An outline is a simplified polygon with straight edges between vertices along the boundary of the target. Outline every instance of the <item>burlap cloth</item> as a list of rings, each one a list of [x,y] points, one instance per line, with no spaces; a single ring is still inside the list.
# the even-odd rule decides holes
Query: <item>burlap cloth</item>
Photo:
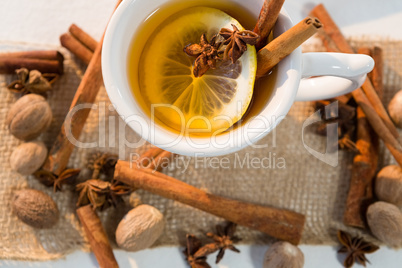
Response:
[[[236,154],[224,156],[229,159],[231,168],[208,168],[208,162],[182,157],[172,163],[164,172],[197,187],[218,195],[255,203],[289,209],[305,214],[307,219],[302,240],[304,244],[335,244],[335,233],[338,228],[345,228],[342,223],[342,217],[349,184],[350,170],[353,154],[340,151],[338,165],[333,167],[321,161],[308,153],[302,142],[302,125],[305,119],[315,112],[310,102],[294,103],[288,117],[276,128],[276,134],[272,133],[263,139],[259,144],[268,144],[268,148],[255,149],[249,147]],[[44,187],[32,177],[24,177],[10,170],[9,159],[12,150],[21,142],[10,135],[4,122],[7,112],[17,97],[6,89],[5,85],[16,78],[11,75],[0,75],[0,228],[0,258],[42,260],[58,258],[77,249],[89,249],[75,213],[76,194],[67,187],[63,192],[53,193],[53,189]],[[166,230],[155,246],[182,244],[184,234],[188,232],[198,234],[211,230],[214,225],[223,221],[218,218],[173,201],[141,191],[137,191],[143,203],[153,205],[163,213],[166,219]],[[122,133],[131,142],[139,141],[139,137],[128,127],[119,130],[120,119],[114,109],[109,109],[109,100],[103,87],[97,97],[98,106],[91,113],[79,140],[86,142],[104,142],[107,148],[100,150],[118,153],[125,149],[125,157],[129,157],[131,152],[144,152],[149,144],[144,145],[137,149],[129,149],[119,142]],[[52,229],[36,230],[19,221],[10,209],[13,191],[28,187],[42,190],[52,196],[60,210],[60,220]],[[65,73],[55,85],[48,97],[53,113],[54,119],[49,131],[39,138],[50,147],[59,130],[80,80],[85,66],[63,49],[59,48],[65,56]],[[402,74],[402,43],[388,40],[371,40],[360,38],[351,40],[354,45],[378,45],[384,49],[385,86],[384,103],[388,103],[395,92],[400,89]],[[122,204],[118,209],[112,209],[99,213],[114,245],[114,231],[119,221],[131,207]],[[240,226],[238,233],[244,243],[268,243],[272,239],[261,233]],[[325,139],[307,130],[304,134],[305,144],[321,152],[325,152]],[[83,167],[86,157],[96,149],[75,149],[68,166],[77,168]],[[0,43],[0,51],[30,50],[52,48],[28,44]],[[395,162],[392,157],[382,146],[380,160],[381,166]],[[264,166],[259,168],[251,165],[252,159],[264,159]],[[321,50],[320,45],[316,46],[313,41],[305,50]],[[353,234],[358,231],[349,229]]]

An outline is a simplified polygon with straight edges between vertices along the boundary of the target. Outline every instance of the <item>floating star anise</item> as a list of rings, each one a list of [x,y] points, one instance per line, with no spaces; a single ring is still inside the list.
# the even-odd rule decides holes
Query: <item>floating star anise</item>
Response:
[[[351,237],[351,235],[343,231],[339,230],[337,235],[338,239],[342,246],[338,251],[338,253],[347,253],[347,256],[344,262],[344,267],[348,268],[353,266],[354,262],[356,261],[362,265],[366,267],[366,262],[370,263],[365,256],[365,254],[373,253],[379,249],[379,247],[371,243],[364,241],[363,238],[357,237]]]
[[[206,255],[199,254],[196,256],[195,254],[200,250],[201,246],[202,245],[200,241],[196,236],[187,233],[186,238],[186,247],[184,251],[183,251],[186,257],[186,259],[191,268],[210,268],[210,265],[206,262],[207,258]]]
[[[47,91],[52,89],[51,85],[60,77],[56,74],[46,74],[48,73],[43,74],[36,70],[29,71],[27,68],[16,69],[16,72],[18,79],[9,84],[7,87],[10,91],[17,93],[25,94],[32,93],[39,94],[43,94]]]
[[[241,31],[232,23],[233,30],[228,29],[226,28],[222,28],[219,33],[226,41],[222,44],[227,45],[224,52],[224,59],[230,58],[233,64],[240,58],[247,49],[247,44],[251,45],[255,45],[259,39],[259,35],[251,31],[247,30]]]
[[[48,187],[53,186],[55,192],[63,190],[62,189],[62,185],[65,184],[70,184],[74,183],[75,180],[79,173],[80,173],[81,169],[67,169],[65,170],[58,176],[52,172],[41,169],[32,174],[41,182],[41,183]]]
[[[194,66],[193,73],[195,77],[201,77],[209,69],[215,69],[217,60],[219,60],[220,56],[223,52],[219,50],[222,44],[223,43],[218,41],[218,35],[213,36],[209,43],[205,34],[202,34],[200,41],[200,44],[190,44],[185,47],[184,50],[185,53],[190,56],[197,57],[195,61]]]
[[[229,249],[235,252],[240,252],[233,244],[241,240],[241,239],[235,236],[234,235],[237,226],[235,223],[229,222],[226,227],[220,226],[222,225],[217,225],[216,228],[217,233],[216,234],[212,233],[207,233],[207,236],[211,238],[215,241],[214,243],[216,247],[219,252],[216,259],[216,263],[219,263],[220,261],[223,257],[226,249]]]

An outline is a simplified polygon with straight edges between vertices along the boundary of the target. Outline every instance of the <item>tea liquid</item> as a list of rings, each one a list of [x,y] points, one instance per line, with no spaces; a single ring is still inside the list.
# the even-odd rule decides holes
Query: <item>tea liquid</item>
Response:
[[[134,36],[130,46],[127,65],[129,82],[135,98],[144,112],[153,119],[159,125],[173,132],[180,133],[180,126],[175,126],[165,118],[151,117],[151,103],[144,97],[144,93],[139,85],[139,73],[141,66],[141,58],[147,41],[154,32],[158,31],[158,27],[168,20],[173,14],[192,7],[211,7],[223,11],[239,21],[242,26],[247,29],[253,29],[257,20],[248,10],[241,6],[237,5],[225,0],[187,0],[183,1],[177,0],[164,5],[152,13],[143,23]],[[252,102],[243,118],[233,126],[235,128],[241,125],[253,116],[257,115],[265,106],[271,94],[276,77],[275,72],[266,77],[258,80],[255,85]],[[212,133],[190,133],[185,134],[192,136],[199,136],[212,135]],[[147,92],[147,94],[153,94],[153,92]]]

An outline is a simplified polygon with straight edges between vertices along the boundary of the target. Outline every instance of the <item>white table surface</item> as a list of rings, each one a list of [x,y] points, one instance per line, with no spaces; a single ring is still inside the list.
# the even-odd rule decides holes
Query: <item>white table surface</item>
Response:
[[[101,36],[115,4],[115,0],[34,0],[1,0],[0,17],[0,41],[10,41],[59,45],[59,35],[65,32],[72,23],[76,23],[98,40]],[[301,20],[316,3],[324,3],[334,19],[346,36],[375,36],[393,39],[402,40],[402,0],[389,0],[383,1],[369,0],[286,0],[285,7],[295,21]],[[116,257],[121,267],[156,268],[167,267],[182,268],[186,267],[180,247],[165,247],[133,253],[116,250]],[[94,255],[77,251],[61,260],[45,262],[28,262],[0,260],[0,266],[5,267],[98,267]],[[229,252],[219,265],[212,267],[227,268],[256,268],[261,267],[263,256],[267,246],[248,246],[243,245],[239,246],[242,253],[238,254]],[[328,246],[314,246],[300,245],[305,255],[305,268],[320,267],[342,267],[335,248]],[[397,251],[384,247],[377,252],[367,256],[372,264],[368,267],[389,268],[402,267],[402,250]],[[213,264],[214,254],[210,259],[209,263]]]

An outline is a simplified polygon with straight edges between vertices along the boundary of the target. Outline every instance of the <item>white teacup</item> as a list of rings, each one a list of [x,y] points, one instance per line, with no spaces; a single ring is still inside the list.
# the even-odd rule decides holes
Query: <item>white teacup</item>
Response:
[[[375,62],[369,56],[337,53],[302,53],[300,47],[278,64],[277,77],[273,92],[266,105],[256,117],[249,120],[241,126],[214,137],[186,137],[170,131],[154,123],[151,119],[140,107],[133,95],[129,84],[127,72],[127,58],[132,38],[145,19],[158,8],[171,0],[124,0],[115,12],[110,22],[105,35],[102,54],[102,68],[105,87],[112,103],[126,123],[143,138],[153,144],[163,149],[183,155],[196,156],[214,156],[228,154],[239,150],[258,141],[276,127],[289,111],[294,101],[305,101],[325,99],[348,93],[361,86],[365,79],[367,73],[371,71]],[[274,31],[275,35],[279,35],[295,25],[283,8]],[[241,6],[245,6],[257,17],[261,8],[263,0],[231,0]]]

